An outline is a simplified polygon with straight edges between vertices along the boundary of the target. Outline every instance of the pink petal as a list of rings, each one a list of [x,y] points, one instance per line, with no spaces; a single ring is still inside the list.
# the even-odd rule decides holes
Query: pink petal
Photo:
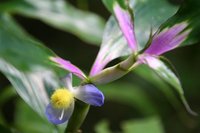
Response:
[[[52,57],[49,59],[58,64],[58,66],[69,71],[75,75],[82,79],[85,79],[86,77],[84,73],[77,67],[74,65],[69,61],[63,59],[59,57]]]
[[[123,9],[116,3],[114,6],[114,12],[117,19],[120,27],[128,43],[128,44],[133,51],[133,52],[137,52],[137,44],[135,36],[133,21],[132,17],[131,19],[131,14],[127,11]]]
[[[90,72],[90,76],[93,76],[100,72],[112,59],[113,58],[109,58],[112,56],[104,56],[106,52],[107,53],[105,50],[106,50],[104,47],[102,50],[101,48],[94,63]]]
[[[159,58],[154,56],[143,54],[139,56],[138,59],[138,63],[141,64],[147,64],[150,68],[154,69],[158,69],[161,65],[160,61],[161,63],[161,61],[156,58]]]
[[[97,59],[93,65],[92,70],[91,68],[90,76],[93,76],[100,72],[106,65],[108,62],[109,61],[107,61],[100,63],[100,59]]]
[[[125,56],[130,54],[131,53],[133,52],[131,50],[126,43],[126,39],[122,36],[122,32],[120,30],[116,21],[113,17],[111,17],[107,24],[105,29],[103,38],[100,50],[99,51],[96,59],[91,70],[90,75],[91,76],[93,76],[97,74],[111,61],[119,57]],[[109,34],[112,32],[114,34]]]
[[[159,33],[155,34],[153,38],[152,43],[148,49],[143,53],[146,53],[152,55],[160,55],[175,48],[180,45],[180,44],[184,42],[184,41],[187,37],[190,32],[190,30],[183,31],[186,29],[186,28],[188,24],[186,22],[182,22],[184,23],[177,24],[172,27],[168,29],[166,29]]]

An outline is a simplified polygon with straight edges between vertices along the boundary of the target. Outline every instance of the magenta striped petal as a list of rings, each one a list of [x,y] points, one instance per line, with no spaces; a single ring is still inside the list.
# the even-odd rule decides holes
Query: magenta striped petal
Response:
[[[116,3],[114,6],[114,12],[117,19],[120,27],[128,43],[128,44],[133,51],[133,52],[137,52],[137,45],[134,29],[133,21],[129,12],[123,9]]]
[[[162,32],[155,34],[153,38],[152,43],[148,49],[143,53],[145,53],[153,55],[160,55],[175,48],[180,45],[180,44],[184,42],[184,41],[187,37],[190,32],[190,30],[185,30],[187,26],[187,23],[184,22],[184,23],[177,24],[172,27],[168,29],[164,29]]]
[[[74,65],[69,61],[63,59],[59,57],[51,57],[50,59],[54,62],[58,64],[58,66],[69,71],[75,75],[82,79],[85,79],[86,77],[84,73],[77,67]]]
[[[109,56],[105,56],[106,52],[107,54],[106,50],[108,50],[108,49],[104,47],[105,48],[100,49],[100,50],[94,63],[90,72],[90,76],[93,76],[100,72],[107,64],[108,63],[112,60],[111,55]]]
[[[97,58],[94,63],[90,72],[90,76],[93,76],[99,73],[106,65],[109,61],[110,60],[105,60],[103,61],[102,59],[97,57]],[[101,61],[102,61],[102,62],[101,63]]]
[[[104,69],[107,64],[111,61],[117,58],[124,56],[130,55],[132,52],[131,48],[127,45],[125,37],[123,37],[122,33],[119,28],[118,23],[117,25],[116,21],[114,17],[111,17],[107,23],[105,28],[102,43],[100,49],[98,53],[98,55],[92,67],[90,72],[90,76],[93,76],[97,74],[103,69]],[[112,33],[112,34],[109,33],[113,32]]]
[[[90,76],[93,76],[97,74],[103,69],[104,69],[107,64],[113,60],[117,58],[122,56],[129,55],[130,51],[127,52],[127,48],[129,48],[125,46],[127,45],[122,45],[121,41],[118,41],[120,42],[114,44],[113,46],[113,44],[109,45],[102,45],[97,57],[94,63],[90,72]]]

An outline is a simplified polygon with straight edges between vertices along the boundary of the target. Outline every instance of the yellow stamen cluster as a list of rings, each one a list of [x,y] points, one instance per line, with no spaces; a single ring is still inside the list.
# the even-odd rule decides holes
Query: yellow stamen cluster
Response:
[[[54,107],[58,109],[67,108],[68,108],[73,101],[74,100],[74,96],[68,89],[64,88],[59,88],[61,89],[56,89],[56,91],[52,94],[51,98],[51,102],[53,106]]]

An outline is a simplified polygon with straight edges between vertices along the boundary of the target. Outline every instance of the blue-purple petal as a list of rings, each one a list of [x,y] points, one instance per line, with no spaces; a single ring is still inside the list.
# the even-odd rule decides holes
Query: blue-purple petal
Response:
[[[95,106],[102,106],[104,103],[104,96],[102,92],[96,87],[92,84],[86,84],[86,85],[78,87],[75,91],[74,94],[76,98],[88,104]]]
[[[69,108],[57,109],[55,108],[50,104],[47,105],[45,114],[48,120],[52,123],[58,125],[56,124],[61,124],[67,121],[68,121],[72,114],[74,109],[74,101],[70,106]]]

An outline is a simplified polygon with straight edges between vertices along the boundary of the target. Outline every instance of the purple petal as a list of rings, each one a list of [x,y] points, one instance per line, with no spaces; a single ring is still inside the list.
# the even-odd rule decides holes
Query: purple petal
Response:
[[[105,59],[103,55],[106,55],[103,53],[107,53],[103,51],[105,50],[103,49],[101,50],[100,50],[96,59],[94,63],[90,72],[90,75],[93,76],[100,72],[112,59],[111,56],[107,56]]]
[[[119,57],[125,56],[131,54],[129,53],[133,53],[132,52],[131,48],[129,48],[126,42],[126,39],[122,36],[122,32],[121,32],[117,23],[114,17],[111,17],[107,23],[105,28],[102,42],[101,47],[98,53],[98,55],[94,63],[90,73],[90,76],[94,76],[100,72],[109,62]],[[112,33],[112,34],[109,33],[113,32]]]
[[[190,32],[189,30],[183,31],[186,29],[187,25],[188,24],[184,22],[184,23],[177,24],[172,27],[168,29],[166,29],[159,33],[154,35],[152,42],[152,43],[148,49],[143,53],[145,53],[153,55],[160,55],[175,48],[181,44],[187,37]]]
[[[77,67],[74,65],[69,61],[63,59],[59,57],[51,57],[50,59],[54,62],[58,64],[61,68],[65,69],[71,72],[75,75],[82,79],[85,79],[86,77],[84,73]]]
[[[92,84],[89,84],[82,86],[76,89],[74,93],[76,98],[88,104],[95,106],[102,106],[104,103],[104,96],[102,92],[97,88],[93,85]]]
[[[125,46],[120,44],[116,44],[115,47],[113,44],[112,46],[110,45],[102,46],[94,63],[90,72],[90,76],[94,76],[98,74],[100,72],[101,72],[104,67],[111,61],[119,57],[124,56],[129,54],[129,50],[127,53],[127,50]]]
[[[114,12],[117,19],[120,27],[130,47],[133,51],[133,52],[137,52],[137,44],[135,36],[133,21],[133,20],[130,13],[127,11],[123,9],[116,3],[114,6]]]
[[[51,104],[48,104],[47,108],[46,106],[46,111],[45,113],[48,120],[54,124],[61,124],[67,121],[68,121],[72,114],[74,109],[74,101],[68,108],[64,109],[58,109],[54,108]]]

